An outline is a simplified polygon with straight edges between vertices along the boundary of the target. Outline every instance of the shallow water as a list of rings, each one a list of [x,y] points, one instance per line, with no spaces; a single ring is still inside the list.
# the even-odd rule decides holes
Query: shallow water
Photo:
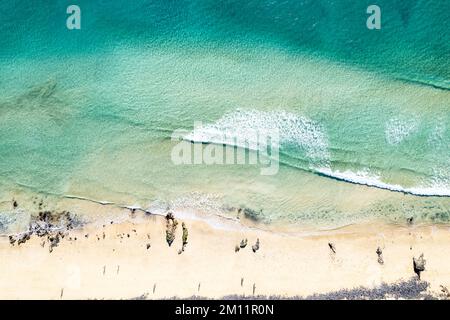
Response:
[[[287,221],[333,225],[374,218],[398,219],[410,216],[433,221],[449,221],[450,210],[450,41],[447,23],[450,12],[449,1],[379,1],[384,22],[380,31],[370,31],[365,27],[367,1],[339,1],[221,1],[134,1],[125,5],[120,1],[78,1],[82,11],[82,30],[70,31],[65,28],[65,1],[54,1],[50,4],[6,0],[0,4],[0,52],[0,195],[6,201],[15,190],[23,189],[39,194],[72,195],[130,205],[226,212],[229,207],[250,207],[258,219],[268,222]],[[229,130],[242,135],[244,127],[263,131],[276,129],[280,134],[280,170],[275,176],[261,176],[261,165],[173,165],[170,153],[177,142],[171,140],[173,131],[179,129],[192,130],[197,120],[216,133]],[[200,141],[223,143],[205,129]]]

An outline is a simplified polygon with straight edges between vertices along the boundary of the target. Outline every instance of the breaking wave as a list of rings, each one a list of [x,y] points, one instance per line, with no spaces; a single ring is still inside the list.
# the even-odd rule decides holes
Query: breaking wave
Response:
[[[252,150],[258,151],[258,146],[256,132],[260,135],[269,136],[274,135],[274,131],[279,137],[280,154],[293,155],[295,159],[301,160],[307,163],[307,167],[293,165],[293,167],[338,180],[397,192],[401,192],[421,196],[450,196],[450,189],[446,179],[433,178],[429,185],[425,186],[409,187],[383,182],[381,177],[368,170],[361,170],[355,171],[349,170],[341,171],[332,169],[333,160],[329,151],[329,143],[326,131],[318,122],[306,117],[283,111],[238,110],[226,114],[214,123],[198,126],[191,132],[183,136],[186,141],[231,145]],[[415,119],[408,120],[395,118],[387,123],[385,132],[387,143],[391,145],[396,145],[400,143],[416,130],[419,122]],[[292,166],[281,158],[279,163]]]

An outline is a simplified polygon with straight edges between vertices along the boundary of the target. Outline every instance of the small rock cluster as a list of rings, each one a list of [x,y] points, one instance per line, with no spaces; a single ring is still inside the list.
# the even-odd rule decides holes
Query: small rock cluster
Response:
[[[422,254],[417,258],[413,257],[413,264],[414,272],[417,274],[419,281],[421,276],[420,277],[421,272],[425,271],[425,267],[426,261],[423,254]]]
[[[182,222],[182,247],[178,253],[181,254],[183,252],[184,252],[186,246],[188,242],[187,240],[188,238],[188,230],[184,222]]]
[[[174,217],[173,213],[169,212],[166,216],[166,240],[169,246],[170,247],[175,239],[175,234],[178,223],[178,222]]]
[[[378,255],[378,260],[377,260],[379,264],[383,265],[384,263],[384,261],[382,253],[382,250],[379,246],[376,251],[377,257]]]
[[[235,252],[239,252],[241,250],[239,249],[243,249],[247,246],[248,242],[248,239],[246,238],[241,240],[240,244],[235,246]],[[255,253],[259,250],[260,246],[260,244],[259,237],[256,242],[252,247],[252,251]]]
[[[20,245],[31,239],[31,235],[36,235],[39,237],[46,237],[49,244],[49,251],[52,252],[54,247],[58,246],[60,239],[65,237],[67,231],[72,229],[80,224],[76,217],[69,212],[65,211],[54,213],[50,211],[40,211],[37,217],[33,217],[27,231],[19,234],[9,236],[9,241],[11,245],[15,244]]]

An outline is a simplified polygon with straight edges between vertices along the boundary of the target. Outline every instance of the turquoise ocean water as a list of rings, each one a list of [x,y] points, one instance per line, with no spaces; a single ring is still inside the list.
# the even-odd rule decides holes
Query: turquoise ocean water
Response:
[[[250,207],[253,216],[265,222],[288,221],[308,224],[335,225],[376,218],[395,220],[411,216],[428,221],[449,222],[450,216],[450,2],[446,0],[376,0],[382,12],[382,30],[368,30],[366,9],[373,1],[287,0],[209,0],[61,1],[31,1],[3,0],[0,5],[0,196],[2,203],[0,222],[11,221],[10,200],[16,190],[58,197],[73,196],[149,208],[159,207],[208,212],[222,212],[231,207]],[[177,129],[192,130],[197,120],[220,132],[232,128],[277,128],[280,133],[280,170],[275,176],[260,176],[260,167],[247,165],[176,166],[171,162],[172,132]],[[66,7],[76,3],[81,9],[81,30],[67,30],[66,25]],[[212,138],[205,131],[202,142]]]

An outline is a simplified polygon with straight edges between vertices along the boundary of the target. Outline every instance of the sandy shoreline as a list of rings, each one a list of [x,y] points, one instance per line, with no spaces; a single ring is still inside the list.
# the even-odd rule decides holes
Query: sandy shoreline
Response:
[[[438,296],[442,285],[450,289],[450,225],[420,226],[397,226],[384,224],[356,225],[305,236],[283,234],[255,229],[216,228],[203,221],[182,218],[177,229],[175,241],[170,248],[166,242],[166,218],[159,216],[144,216],[139,219],[104,225],[89,224],[80,229],[71,230],[50,254],[47,243],[42,247],[43,238],[33,236],[24,244],[11,246],[7,237],[0,237],[0,274],[2,287],[0,299],[127,299],[144,295],[147,299],[158,299],[176,296],[181,298],[196,295],[211,298],[218,298],[232,294],[252,296],[255,289],[255,295],[306,296],[362,286],[372,288],[383,283],[392,283],[417,277],[414,272],[412,259],[423,253],[426,260],[426,269],[421,278],[430,284],[429,291]],[[188,243],[184,252],[178,253],[182,246],[181,222],[185,222],[189,232]],[[248,246],[235,253],[235,247],[244,238],[248,238]],[[382,248],[384,264],[378,262],[376,251],[378,247]],[[260,248],[255,254],[250,247],[260,238]],[[333,243],[336,253],[332,252],[328,243]]]

